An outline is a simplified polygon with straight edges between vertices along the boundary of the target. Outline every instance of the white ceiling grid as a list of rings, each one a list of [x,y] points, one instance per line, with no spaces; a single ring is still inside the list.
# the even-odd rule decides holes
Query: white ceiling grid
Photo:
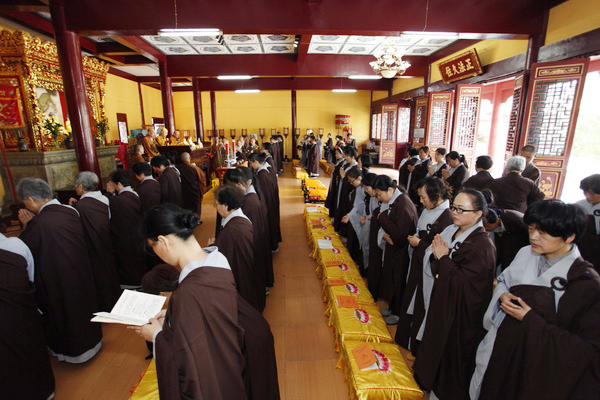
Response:
[[[294,53],[295,49],[293,45],[295,39],[295,35],[274,35],[234,34],[223,35],[222,41],[220,41],[218,36],[197,36],[183,37],[161,36],[142,36],[142,38],[167,55],[195,55],[200,54],[204,55],[233,54],[285,54]]]
[[[356,36],[334,35],[313,35],[309,47],[308,53],[313,54],[345,54],[372,55],[379,49],[388,44],[392,44],[405,55],[423,56],[427,56],[449,45],[458,39],[454,36],[435,36],[428,34],[402,34],[404,35],[387,37],[379,36]]]

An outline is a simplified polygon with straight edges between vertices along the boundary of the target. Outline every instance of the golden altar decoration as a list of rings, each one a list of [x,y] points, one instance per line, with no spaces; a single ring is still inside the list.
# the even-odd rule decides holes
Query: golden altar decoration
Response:
[[[50,116],[65,127],[68,120],[63,84],[56,44],[31,35],[23,31],[0,30],[0,85],[11,97],[0,97],[0,110],[7,105],[15,105],[19,115],[11,114],[10,118],[0,113],[0,135],[6,150],[16,151],[18,138],[23,136],[31,150],[40,151],[52,150],[55,146],[46,146],[43,123]],[[92,57],[83,56],[82,61],[91,117],[97,122],[106,119],[104,104],[106,77],[109,67],[107,63]],[[91,122],[92,128],[95,129],[95,122]]]

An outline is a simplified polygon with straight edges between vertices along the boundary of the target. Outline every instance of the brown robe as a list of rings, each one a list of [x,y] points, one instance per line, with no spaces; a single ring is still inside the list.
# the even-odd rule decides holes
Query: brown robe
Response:
[[[329,211],[329,215],[332,219],[335,215],[337,204],[337,194],[339,189],[341,178],[340,174],[340,170],[345,162],[341,161],[335,166],[331,176],[330,183],[328,192],[327,197],[325,201],[325,206]]]
[[[147,154],[149,158],[152,158],[160,154],[156,151],[156,147],[153,140],[147,136],[142,137],[142,143],[145,153],[146,154]]]
[[[132,166],[137,163],[142,162],[146,162],[143,157],[142,155],[136,153],[132,155],[130,159],[130,164],[128,165]]]
[[[261,199],[265,204],[267,208],[267,215],[269,222],[269,227],[271,242],[271,250],[276,250],[279,244],[282,240],[281,236],[280,219],[280,212],[279,191],[277,183],[273,179],[270,172],[266,170],[261,170],[256,175],[261,194]]]
[[[395,313],[399,312],[402,299],[404,292],[410,261],[408,251],[409,242],[408,244],[407,236],[415,232],[418,219],[417,211],[414,205],[410,199],[406,194],[401,194],[390,207],[388,212],[380,213],[378,218],[380,226],[391,237],[394,244],[392,245],[386,242],[382,267],[381,286],[383,298],[390,304],[390,309]]]
[[[109,312],[117,301],[121,293],[117,271],[115,255],[111,239],[109,211],[109,206],[98,200],[90,197],[84,197],[75,204],[75,207],[79,213],[82,226],[85,237],[94,279],[98,306],[100,310]]]
[[[379,247],[377,238],[380,227],[378,217],[380,211],[380,207],[376,207],[373,211],[370,222],[369,239],[369,255],[367,273],[367,278],[368,288],[374,299],[377,300],[382,297],[381,284],[383,250]]]
[[[268,154],[266,159],[265,161],[272,167],[268,170],[273,171],[277,174],[278,169],[276,166],[274,157],[270,154]]]
[[[260,312],[264,307],[265,286],[260,280],[262,275],[257,269],[254,260],[254,243],[252,223],[248,219],[241,217],[233,217],[221,230],[215,244],[220,252],[227,258],[234,276],[238,292],[245,299]]]
[[[342,223],[342,218],[346,215],[352,210],[353,206],[352,202],[350,200],[350,194],[353,188],[353,187],[348,181],[347,177],[344,177],[340,182],[338,190],[339,201],[335,209],[334,220],[333,222],[334,228],[341,236],[347,237],[347,232],[349,223]]]
[[[409,169],[408,171],[408,166],[413,165],[418,161],[418,157],[410,157],[399,169],[399,175],[398,184],[405,188],[407,186],[410,173]]]
[[[495,180],[487,170],[481,170],[477,174],[472,176],[465,181],[462,186],[464,188],[470,188],[475,189],[481,191],[485,189],[489,189],[490,185]]]
[[[417,191],[417,184],[428,175],[428,169],[431,164],[431,160],[432,159],[428,158],[419,164],[415,166],[410,179],[410,187],[407,189],[411,199],[417,208],[421,208],[420,198]]]
[[[499,262],[502,270],[508,267],[513,260],[520,249],[529,244],[529,236],[528,229],[523,220],[523,213],[513,210],[501,210],[500,218],[506,230],[505,232],[495,234],[495,244],[498,264]]]
[[[154,207],[161,203],[161,188],[160,184],[157,180],[153,179],[149,179],[140,183],[135,189],[139,196],[142,215],[144,216]]]
[[[201,190],[201,184],[200,175],[197,169],[197,167],[183,163],[178,165],[177,167],[181,175],[181,188],[183,208],[201,216],[201,205],[203,194]]]
[[[243,332],[239,325],[238,302],[234,278],[229,269],[206,266],[194,270],[181,282],[170,298],[168,309],[162,332],[156,336],[155,345],[156,364],[159,390],[161,400],[199,399],[211,400],[246,399],[243,377],[244,358],[242,352]]]
[[[319,167],[318,148],[316,144],[311,144],[307,149],[307,172],[310,174],[319,174]]]
[[[396,343],[405,348],[411,350],[415,355],[417,350],[416,341],[416,336],[425,316],[425,307],[423,299],[423,258],[426,250],[431,244],[435,235],[439,234],[448,226],[452,224],[452,218],[450,210],[446,209],[431,226],[429,230],[422,230],[417,233],[420,239],[419,245],[413,250],[411,260],[410,269],[399,313],[400,318],[396,332],[395,339]],[[406,313],[414,295],[413,315]],[[409,348],[409,338],[411,343]]]
[[[480,400],[508,399],[521,400],[531,399],[562,400],[599,399],[600,392],[600,278],[589,263],[579,258],[572,265],[567,275],[567,285],[556,310],[554,291],[548,287],[532,285],[519,285],[511,287],[511,292],[520,298],[532,308],[520,322],[507,315],[498,329],[491,357],[482,382]]]
[[[496,205],[501,209],[507,209],[519,211],[525,213],[528,206],[535,202],[544,198],[544,193],[540,191],[533,181],[522,177],[518,172],[511,172],[505,176],[494,180],[490,187],[493,193]]]
[[[582,258],[591,263],[600,274],[600,234],[596,232],[596,225],[595,218],[599,218],[598,216],[588,215],[588,223],[585,231],[581,238],[577,241],[577,245],[580,251]]]
[[[35,279],[37,306],[42,313],[42,321],[48,347],[56,353],[71,357],[77,357],[95,347],[102,339],[101,325],[90,321],[94,312],[98,311],[92,270],[81,222],[76,211],[63,205],[52,204],[46,206],[38,215],[29,222],[20,237],[32,252],[35,263]]]
[[[172,203],[180,207],[183,207],[182,194],[182,189],[181,184],[180,177],[174,167],[167,167],[159,178],[159,182],[161,187],[161,204],[168,203]]]
[[[272,287],[274,284],[274,277],[271,247],[269,239],[269,228],[267,216],[267,211],[264,203],[262,203],[256,193],[250,193],[245,195],[242,207],[243,213],[249,218],[252,223],[253,231],[253,241],[255,261],[259,285],[262,283],[264,287]]]
[[[459,164],[451,175],[446,179],[446,183],[448,184],[450,192],[453,198],[459,192],[462,187],[463,183],[469,178],[469,172],[464,164]]]
[[[531,180],[538,186],[540,181],[540,170],[533,162],[528,165],[527,165],[522,173],[522,176]]]
[[[146,264],[145,241],[141,234],[142,218],[143,220],[139,198],[134,193],[128,192],[124,192],[110,198],[111,216],[111,235],[117,263],[117,270],[119,277],[119,282],[123,285],[140,285],[142,277],[146,271]]]
[[[283,162],[284,158],[284,142],[282,141],[278,141],[277,144],[279,151],[278,150],[276,165],[279,169],[277,172],[282,172],[284,166]]]
[[[495,266],[495,249],[484,227],[478,227],[455,250],[452,258],[446,256],[431,262],[431,270],[436,277],[431,297],[424,334],[413,366],[415,377],[423,388],[433,390],[440,399],[468,399],[469,384],[475,367],[475,357],[478,344],[485,335],[482,320],[492,295]]]
[[[271,152],[271,156],[270,161],[269,163],[269,158],[267,158],[267,162],[274,168],[274,173],[278,174],[280,167],[278,163],[279,161],[279,153],[280,149],[277,143],[272,143]]]
[[[0,388],[0,399],[18,399],[45,400],[54,392],[55,384],[44,336],[41,318],[37,308],[34,285],[29,280],[27,272],[27,262],[23,256],[0,248],[0,322],[0,374],[2,381]]]

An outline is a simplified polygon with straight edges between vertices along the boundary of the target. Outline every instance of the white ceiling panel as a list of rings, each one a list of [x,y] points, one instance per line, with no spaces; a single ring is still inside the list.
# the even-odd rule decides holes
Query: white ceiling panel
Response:
[[[338,54],[343,44],[325,43],[313,43],[311,42],[309,46],[308,53],[317,54]]]
[[[369,45],[361,44],[344,44],[340,51],[340,54],[356,54],[363,55],[367,54],[367,55],[371,54],[374,49],[376,46],[373,44]]]
[[[409,48],[404,51],[404,55],[410,56],[408,55],[423,56],[427,56],[441,49],[437,47],[428,47],[415,45]]]
[[[184,40],[188,43],[192,45],[200,45],[219,44],[219,36],[192,36],[188,37],[184,37]]]
[[[162,52],[168,55],[186,55],[197,54],[197,53],[192,46],[188,45],[170,45],[168,46],[157,46]]]
[[[320,43],[338,43],[340,44],[345,42],[348,37],[349,36],[339,35],[313,35],[311,41],[311,43],[315,42]]]
[[[279,54],[294,53],[295,49],[292,44],[267,44],[263,43],[264,52],[268,54]]]
[[[137,76],[160,76],[159,72],[157,69],[150,66],[138,65],[133,66],[111,66],[111,67],[131,74]]]
[[[245,44],[243,45],[230,45],[228,46],[233,54],[263,54],[260,44]]]
[[[250,44],[250,43],[254,44],[259,43],[258,35],[240,34],[235,34],[233,35],[224,35],[225,44],[230,45],[235,45]]]
[[[295,40],[295,35],[279,35],[273,34],[271,35],[260,35],[260,39],[263,44],[271,43],[275,44],[276,43],[293,43]]]
[[[160,36],[156,35],[154,36],[142,36],[143,39],[156,46],[165,45],[187,44],[182,37],[170,36]]]
[[[382,42],[385,38],[385,36],[349,36],[347,41],[346,42],[346,43],[351,44],[368,44],[375,45]]]
[[[227,46],[219,45],[208,45],[204,46],[194,46],[194,47],[197,51],[199,54],[208,55],[227,54],[231,54]]]

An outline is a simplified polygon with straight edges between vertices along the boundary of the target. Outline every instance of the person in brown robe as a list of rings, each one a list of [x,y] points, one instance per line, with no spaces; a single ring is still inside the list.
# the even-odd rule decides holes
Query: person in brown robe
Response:
[[[408,184],[408,180],[410,175],[410,171],[408,169],[409,166],[414,166],[419,159],[419,150],[414,147],[410,147],[406,150],[407,152],[407,157],[403,159],[400,163],[399,168],[399,175],[398,184],[406,188]]]
[[[34,264],[33,257],[28,247],[19,238],[8,238],[0,233],[0,322],[0,355],[0,374],[2,381],[0,388],[0,399],[18,399],[47,400],[54,392],[55,384],[45,340],[41,319],[36,302],[34,282]]]
[[[277,137],[277,143],[279,150],[277,157],[278,157],[277,165],[279,169],[277,172],[278,172],[278,174],[283,172],[284,170],[284,139],[282,135],[278,134]]]
[[[244,198],[244,191],[237,187],[230,184],[219,187],[215,192],[215,200],[217,211],[222,218],[221,224],[222,228],[214,244],[228,260],[235,279],[237,289],[241,296],[259,311],[264,309],[265,293],[263,269],[257,266],[254,259],[254,242],[252,222],[244,214],[241,208]],[[209,240],[209,245],[213,244]]]
[[[431,244],[434,237],[452,223],[447,191],[442,181],[438,178],[429,177],[417,183],[417,192],[424,207],[417,223],[415,234],[408,237],[409,244],[413,249],[411,257],[408,277],[399,312],[399,321],[395,337],[396,343],[411,351],[413,355],[417,353],[418,347],[417,334],[425,315],[423,296],[423,258],[426,250]]]
[[[376,192],[378,199],[382,201],[380,212],[377,217],[381,228],[378,235],[379,244],[383,249],[383,258],[381,284],[383,298],[388,304],[388,310],[383,311],[387,324],[398,324],[398,316],[405,287],[410,262],[408,250],[408,236],[415,232],[418,216],[416,208],[406,193],[398,188],[395,182],[385,175],[379,175],[373,186]]]
[[[273,155],[273,151],[277,148],[271,145],[273,144],[269,143],[263,143],[261,149],[261,153],[262,153],[266,155],[266,161],[269,165],[272,168],[269,168],[269,172],[270,172],[276,176],[277,176],[278,167],[277,167],[275,158]]]
[[[520,249],[529,244],[529,237],[526,225],[523,220],[523,213],[513,210],[508,210],[490,209],[484,221],[484,225],[487,231],[491,234],[493,233],[493,241],[495,245],[497,261],[500,266],[502,271],[508,267]]]
[[[462,187],[463,183],[469,178],[468,166],[464,156],[455,151],[451,151],[447,157],[449,169],[442,170],[442,177],[448,186],[450,195],[451,198],[455,197]]]
[[[490,156],[485,155],[477,157],[475,164],[475,168],[477,173],[469,178],[464,182],[462,187],[467,188],[472,188],[481,191],[489,188],[494,179],[488,171],[493,165],[493,161]]]
[[[263,143],[263,149],[267,149],[272,157],[266,159],[269,164],[273,167],[274,173],[278,175],[280,170],[279,161],[279,152],[280,148],[278,145],[277,137],[273,135],[270,139],[270,143],[267,144],[270,146],[264,146],[268,143]]]
[[[32,178],[24,178],[18,184],[16,193],[27,209],[19,210],[19,218],[25,228],[20,237],[30,249],[35,261],[35,279],[37,307],[41,313],[47,345],[59,360],[71,363],[83,363],[92,358],[102,347],[102,333],[100,324],[90,322],[94,312],[99,311],[96,299],[93,274],[84,234],[78,212],[74,208],[60,204],[56,199],[52,199],[52,191],[44,180]]]
[[[279,244],[282,240],[280,224],[280,212],[279,189],[276,181],[274,181],[272,176],[268,169],[268,165],[266,162],[266,154],[253,153],[249,158],[249,164],[255,173],[256,179],[260,188],[261,197],[261,201],[264,202],[267,208],[267,215],[269,222],[269,229],[271,241],[271,250],[277,252]]]
[[[134,146],[135,151],[132,156],[131,156],[129,165],[133,165],[139,162],[147,162],[145,161],[143,156],[144,152],[144,146],[139,144]]]
[[[337,193],[339,189],[341,178],[340,171],[345,161],[343,157],[343,150],[338,147],[334,149],[334,156],[336,160],[336,164],[331,174],[330,183],[327,196],[325,202],[325,207],[329,210],[329,215],[332,219],[335,215],[335,211],[337,206]]]
[[[455,197],[451,207],[453,223],[436,236],[424,256],[423,290],[426,307],[426,317],[416,338],[421,340],[413,367],[416,381],[424,388],[431,391],[438,399],[467,399],[469,383],[475,364],[475,355],[477,346],[485,333],[482,325],[483,315],[492,295],[495,266],[495,249],[480,220],[487,211],[487,204],[481,192],[471,189],[464,189]]]
[[[155,142],[156,134],[154,130],[151,126],[148,130],[148,134],[142,137],[142,145],[144,149],[145,154],[147,154],[150,159],[155,158],[153,157],[160,155],[156,148]]]
[[[172,203],[181,207],[183,206],[182,193],[181,180],[179,171],[172,165],[166,157],[162,156],[152,158],[151,165],[154,171],[159,177],[159,182],[161,189],[161,204],[168,203]]]
[[[380,228],[377,216],[379,215],[381,203],[377,198],[373,185],[377,177],[375,174],[369,174],[363,178],[363,186],[369,198],[368,208],[366,207],[367,218],[365,219],[369,221],[369,225],[368,236],[367,275],[367,282],[369,290],[375,300],[381,299],[381,273],[383,254],[382,250],[379,246],[378,241],[378,233]]]
[[[335,212],[333,224],[336,231],[343,237],[347,237],[347,230],[348,228],[347,223],[342,223],[342,218],[350,212],[352,208],[352,204],[350,201],[351,186],[346,177],[346,174],[352,167],[357,166],[357,156],[356,152],[352,146],[347,146],[343,148],[344,154],[345,164],[340,170],[340,178],[341,178],[337,195],[337,204],[335,208]]]
[[[428,175],[429,166],[431,165],[431,159],[429,156],[429,146],[422,146],[419,150],[419,158],[414,165],[409,165],[407,168],[410,173],[406,188],[412,201],[419,210],[421,208],[421,204],[419,196],[417,192],[417,184]]]
[[[308,139],[307,152],[307,173],[312,177],[319,176],[319,164],[320,160],[317,153],[319,153],[317,144],[315,142],[315,137],[311,135]]]
[[[98,190],[99,177],[93,172],[85,171],[79,173],[75,182],[75,190],[80,199],[71,198],[69,202],[79,213],[80,219],[85,237],[93,273],[98,306],[100,310],[109,312],[113,308],[121,293],[110,229],[110,208],[109,199]]]
[[[181,187],[183,208],[198,214],[201,218],[201,206],[203,194],[201,188],[201,173],[199,168],[191,164],[191,158],[189,153],[185,152],[181,154],[182,163],[176,168],[180,171],[181,177]]]
[[[515,210],[524,213],[531,204],[544,198],[544,193],[540,191],[533,181],[522,177],[521,174],[525,166],[525,159],[520,156],[513,156],[507,162],[506,169],[508,173],[506,176],[494,180],[490,186],[490,188],[494,195],[496,206],[502,209],[506,209]]]
[[[145,246],[140,231],[143,219],[139,195],[130,187],[129,174],[121,170],[116,170],[111,174],[106,191],[110,193],[111,229],[111,235],[116,258],[119,281],[122,287],[140,287],[142,277],[146,271],[146,257]]]
[[[527,246],[520,251],[513,262],[498,278],[498,282],[483,321],[487,333],[477,350],[476,367],[470,386],[471,400],[518,399],[600,399],[600,281],[600,277],[589,263],[581,259],[576,243],[585,231],[586,215],[579,207],[556,200],[547,200],[535,203],[526,211],[524,219],[529,228],[531,246]]]
[[[526,166],[523,171],[522,174],[523,177],[529,179],[539,186],[540,178],[540,170],[533,162],[534,156],[535,158],[536,148],[531,145],[525,145],[521,150],[520,155],[526,158]]]
[[[441,179],[443,178],[442,171],[447,168],[446,159],[446,149],[442,147],[437,148],[434,154],[434,158],[436,162],[435,164],[431,164],[428,169],[428,176],[432,176],[437,177]]]
[[[583,258],[594,265],[596,271],[600,273],[600,174],[594,174],[583,179],[580,184],[580,187],[583,191],[585,199],[578,201],[576,204],[583,209],[587,216],[587,228],[584,234],[578,241],[578,247]]]
[[[139,196],[142,215],[144,216],[154,207],[160,204],[161,200],[161,187],[158,181],[155,180],[152,175],[152,168],[149,164],[144,162],[145,163],[137,163],[132,166],[132,171],[134,174],[136,179],[140,182],[135,189]]]

